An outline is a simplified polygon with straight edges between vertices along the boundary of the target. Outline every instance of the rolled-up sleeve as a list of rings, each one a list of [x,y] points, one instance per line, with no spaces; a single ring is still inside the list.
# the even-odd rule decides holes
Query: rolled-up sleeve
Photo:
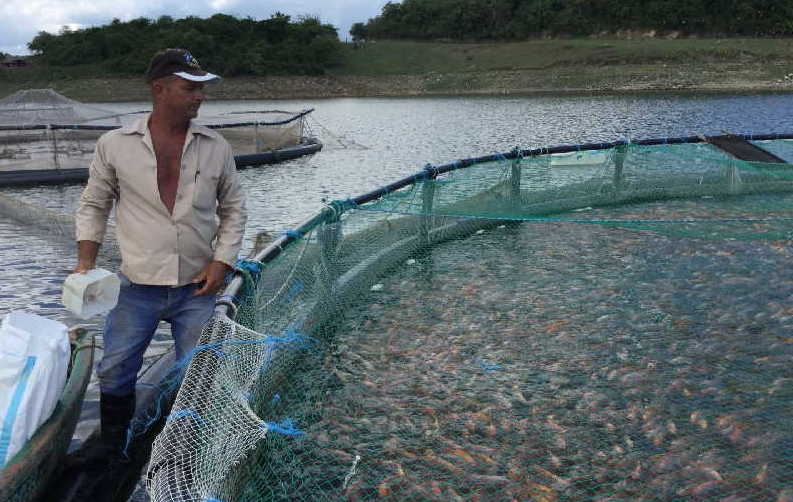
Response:
[[[89,178],[80,198],[78,208],[76,212],[76,241],[84,240],[96,242],[101,244],[104,239],[107,226],[107,220],[118,193],[118,184],[115,171],[107,161],[106,157],[104,137],[101,137],[97,143],[93,159],[89,168]]]
[[[231,147],[227,145],[226,159],[223,171],[219,181],[217,213],[219,220],[219,224],[213,259],[233,267],[236,261],[242,243],[247,216],[246,203],[246,196],[242,187]]]

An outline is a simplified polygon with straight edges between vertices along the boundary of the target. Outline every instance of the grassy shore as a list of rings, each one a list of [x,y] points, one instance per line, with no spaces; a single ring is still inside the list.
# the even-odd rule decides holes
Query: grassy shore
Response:
[[[390,96],[455,95],[507,95],[613,93],[664,91],[719,92],[776,92],[793,91],[793,39],[624,39],[560,39],[505,43],[463,43],[388,41],[370,42],[357,47],[346,45],[341,64],[322,76],[230,77],[211,91],[215,99],[269,99]],[[80,101],[116,101],[147,100],[147,93],[140,77],[104,76],[98,67],[31,67],[23,69],[4,70],[0,75],[0,97],[19,89],[49,87]]]

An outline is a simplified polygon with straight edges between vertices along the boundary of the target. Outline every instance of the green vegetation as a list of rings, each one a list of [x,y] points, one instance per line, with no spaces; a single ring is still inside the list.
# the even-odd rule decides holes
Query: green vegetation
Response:
[[[625,30],[656,30],[689,34],[714,34],[734,36],[780,36],[793,34],[793,0],[714,0],[700,1],[678,0],[419,0],[404,0],[400,3],[390,1],[383,7],[380,15],[370,20],[364,27],[369,39],[521,40],[534,35],[569,35],[578,36]]]
[[[277,13],[269,19],[258,20],[218,14],[206,19],[191,17],[175,20],[168,16],[163,16],[154,21],[144,18],[123,22],[116,19],[108,25],[77,30],[64,29],[57,35],[41,32],[27,45],[36,54],[35,63],[62,69],[69,74],[80,73],[84,76],[112,73],[118,75],[142,75],[152,55],[160,49],[167,47],[183,47],[194,53],[203,66],[226,76],[291,74],[296,75],[315,75],[324,73],[327,68],[338,63],[342,46],[335,27],[322,23],[316,17],[301,17],[296,22],[286,15]],[[102,69],[102,73],[95,73],[97,67]]]
[[[383,41],[369,42],[357,48],[346,46],[342,64],[331,71],[338,75],[417,75],[429,73],[457,73],[514,70],[551,70],[564,68],[615,67],[630,65],[675,64],[693,65],[704,64],[772,63],[785,64],[785,71],[793,70],[793,39],[688,39],[670,40],[646,38],[631,40],[578,38],[572,39],[534,40],[522,42],[490,42],[484,43],[397,41]]]
[[[793,90],[793,38],[661,39],[643,38],[633,39],[546,39],[516,42],[463,43],[459,42],[381,41],[342,45],[338,64],[319,76],[293,75],[243,76],[226,78],[223,84],[208,89],[212,99],[283,99],[355,96],[410,96],[436,94],[558,94],[604,92],[608,93],[658,91],[775,92]],[[108,71],[102,63],[69,66],[34,63],[26,68],[0,69],[0,97],[20,89],[50,87],[72,98],[88,102],[149,99],[142,72],[122,77]],[[204,63],[209,70],[217,70],[214,66]]]

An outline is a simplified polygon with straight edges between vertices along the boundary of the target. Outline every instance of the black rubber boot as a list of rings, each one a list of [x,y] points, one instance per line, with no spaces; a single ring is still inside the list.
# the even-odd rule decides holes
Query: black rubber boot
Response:
[[[70,455],[67,461],[67,466],[83,471],[98,472],[104,471],[113,463],[123,462],[125,458],[124,451],[126,444],[127,430],[135,410],[135,395],[115,396],[102,393],[100,397],[100,432],[89,437],[77,451]]]
[[[135,410],[135,393],[124,396],[115,396],[104,393],[100,395],[100,420],[101,424],[100,433],[100,439],[109,454],[117,458],[122,456],[126,443],[127,435],[127,431]]]
[[[102,393],[100,397],[100,431],[90,436],[77,451],[67,457],[64,472],[61,478],[66,481],[64,485],[70,496],[58,499],[70,502],[118,502],[127,499],[129,494],[123,491],[127,489],[128,474],[133,464],[125,451],[127,436],[127,431],[135,410],[135,395],[115,396]]]

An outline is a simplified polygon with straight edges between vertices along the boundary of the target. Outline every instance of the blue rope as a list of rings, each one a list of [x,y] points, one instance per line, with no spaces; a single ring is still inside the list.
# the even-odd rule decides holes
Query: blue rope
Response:
[[[302,290],[304,286],[304,282],[301,280],[297,280],[291,287],[287,293],[284,297],[283,302],[286,303],[290,303],[298,293]]]
[[[292,420],[287,418],[280,423],[266,422],[261,423],[261,427],[267,431],[271,431],[287,436],[302,436],[306,433],[294,427]]]
[[[253,260],[246,260],[240,259],[235,263],[235,267],[242,270],[245,270],[253,274],[261,274],[263,267],[263,263]]]
[[[298,348],[305,349],[311,349],[316,340],[309,336],[297,332],[297,329],[299,329],[299,325],[295,324],[291,324],[289,327],[283,330],[283,334],[288,338],[298,345]]]
[[[314,339],[305,335],[300,334],[294,330],[300,326],[292,325],[282,332],[287,336],[295,339],[301,339],[296,349],[310,349]],[[268,347],[264,362],[262,364],[259,370],[260,374],[264,374],[269,369],[275,347]]]
[[[493,371],[502,370],[503,368],[502,366],[498,365],[493,365],[486,363],[483,361],[479,360],[478,363],[482,368],[483,370],[488,371]]]
[[[199,413],[191,409],[182,409],[180,410],[174,411],[170,414],[166,420],[166,424],[167,423],[184,418],[192,418],[202,426],[205,425],[205,420],[201,417]]]
[[[139,435],[150,429],[160,418],[163,414],[166,402],[170,396],[175,395],[176,391],[180,385],[187,362],[176,362],[157,386],[161,386],[161,390],[156,399],[156,405],[153,414],[146,418],[136,419],[131,422],[126,432],[126,439],[123,451],[124,455],[129,459],[128,450],[134,437]]]
[[[299,239],[303,237],[304,235],[302,232],[296,229],[292,229],[294,230],[289,230],[282,233],[281,235],[283,235],[291,237],[295,239]]]
[[[155,411],[149,417],[135,420],[131,423],[127,431],[124,452],[126,456],[133,438],[150,429],[163,415],[166,399],[175,393],[181,382],[185,369],[200,351],[209,351],[221,357],[240,357],[236,354],[229,354],[223,351],[223,347],[237,345],[241,346],[268,343],[279,345],[285,344],[295,349],[311,349],[316,340],[309,336],[298,332],[300,325],[294,324],[283,330],[283,336],[265,335],[263,339],[257,340],[247,340],[225,341],[196,346],[170,369],[159,385],[162,389],[156,399]],[[203,419],[195,410],[184,409],[172,412],[167,421],[190,417],[203,424]],[[268,361],[262,366],[267,367],[274,347],[268,347]]]
[[[291,326],[284,331],[284,336],[265,335],[264,339],[256,340],[243,340],[223,341],[197,346],[193,349],[189,355],[184,358],[190,361],[198,352],[205,351],[210,351],[215,352],[219,347],[239,345],[240,346],[268,343],[294,345],[298,348],[302,349],[311,347],[314,340],[310,336],[298,333]]]
[[[223,295],[222,298],[227,298],[232,300],[236,305],[240,305],[244,300],[254,293],[257,286],[260,280],[264,265],[263,263],[253,260],[249,260],[239,259],[235,264],[234,270],[242,274],[244,279],[242,288],[239,295]]]
[[[350,210],[358,207],[358,205],[353,198],[349,198],[345,199],[340,199],[329,202],[331,203],[326,204],[335,211],[337,217],[346,212]]]

